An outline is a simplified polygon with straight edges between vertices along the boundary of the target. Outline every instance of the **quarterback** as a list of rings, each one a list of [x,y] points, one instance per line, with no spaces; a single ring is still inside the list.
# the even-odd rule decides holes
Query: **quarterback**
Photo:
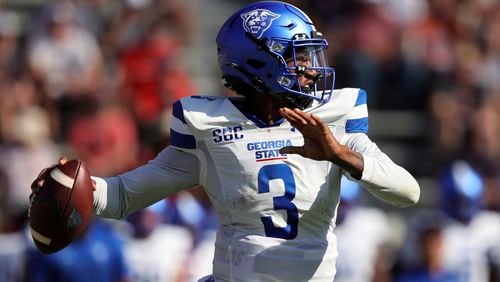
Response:
[[[237,97],[194,96],[181,99],[174,104],[171,131],[171,144],[154,159],[144,165],[118,176],[106,178],[95,177],[94,211],[99,217],[122,218],[130,213],[146,207],[179,191],[202,185],[216,210],[219,224],[215,246],[212,276],[205,281],[330,281],[334,279],[337,253],[334,229],[342,175],[360,183],[366,190],[381,200],[400,207],[410,206],[418,201],[420,193],[419,184],[408,171],[395,163],[374,144],[367,135],[368,129],[367,92],[356,88],[333,89],[335,72],[328,64],[326,54],[328,44],[306,14],[290,4],[274,1],[252,3],[238,11],[223,24],[216,39],[219,60],[224,85],[241,95]]]

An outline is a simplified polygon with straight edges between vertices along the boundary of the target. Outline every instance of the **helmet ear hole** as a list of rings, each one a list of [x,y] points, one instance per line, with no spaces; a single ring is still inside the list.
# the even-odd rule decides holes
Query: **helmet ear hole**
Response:
[[[252,67],[257,70],[262,68],[266,66],[266,63],[262,61],[254,59],[248,59],[246,62],[246,64],[250,65]]]

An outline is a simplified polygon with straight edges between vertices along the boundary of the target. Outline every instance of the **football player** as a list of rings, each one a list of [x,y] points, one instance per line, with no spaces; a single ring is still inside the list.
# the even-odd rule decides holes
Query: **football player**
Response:
[[[412,205],[418,201],[420,192],[418,183],[408,171],[396,164],[367,137],[368,128],[367,95],[364,90],[352,88],[333,90],[335,71],[327,62],[326,54],[327,42],[306,14],[293,5],[275,1],[265,1],[251,4],[234,13],[222,26],[216,38],[218,56],[224,85],[241,95],[239,97],[195,96],[181,99],[174,104],[171,134],[171,144],[150,162],[131,171],[114,177],[95,178],[94,209],[98,216],[121,219],[130,213],[148,206],[168,196],[199,184],[203,186],[217,212],[219,225],[215,246],[212,276],[206,281],[330,281],[334,279],[337,253],[334,229],[342,174],[360,183],[366,190],[384,201],[400,207]]]

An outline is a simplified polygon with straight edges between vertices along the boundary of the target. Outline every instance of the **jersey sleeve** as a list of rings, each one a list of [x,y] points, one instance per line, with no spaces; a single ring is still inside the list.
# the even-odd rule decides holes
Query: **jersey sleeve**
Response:
[[[365,133],[351,133],[344,136],[343,143],[354,151],[362,154],[364,167],[361,180],[359,182],[367,191],[386,202],[397,206],[404,207],[409,206],[416,203],[420,196],[420,190],[418,182],[415,179],[407,170],[395,163],[384,153],[377,146]],[[357,181],[351,177],[346,172],[346,176],[352,180]]]
[[[93,177],[96,182],[96,189],[94,192],[94,210],[95,214],[102,217],[115,218],[122,218],[130,213],[146,207],[162,199],[182,190],[188,189],[198,184],[199,180],[199,160],[193,155],[170,146],[165,149],[155,158],[144,165],[127,172],[114,177],[104,178]]]
[[[345,127],[345,133],[368,133],[369,124],[368,123],[367,95],[366,91],[359,89],[355,101],[353,108],[347,113]]]

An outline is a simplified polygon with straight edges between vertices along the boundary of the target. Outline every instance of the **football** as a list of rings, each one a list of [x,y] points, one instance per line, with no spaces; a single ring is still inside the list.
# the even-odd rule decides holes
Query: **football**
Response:
[[[92,215],[93,195],[93,186],[88,169],[83,161],[77,160],[71,160],[62,165],[57,165],[46,173],[43,185],[31,197],[29,212],[29,223],[32,237],[38,250],[45,254],[54,253],[64,248],[83,234],[87,226]]]

